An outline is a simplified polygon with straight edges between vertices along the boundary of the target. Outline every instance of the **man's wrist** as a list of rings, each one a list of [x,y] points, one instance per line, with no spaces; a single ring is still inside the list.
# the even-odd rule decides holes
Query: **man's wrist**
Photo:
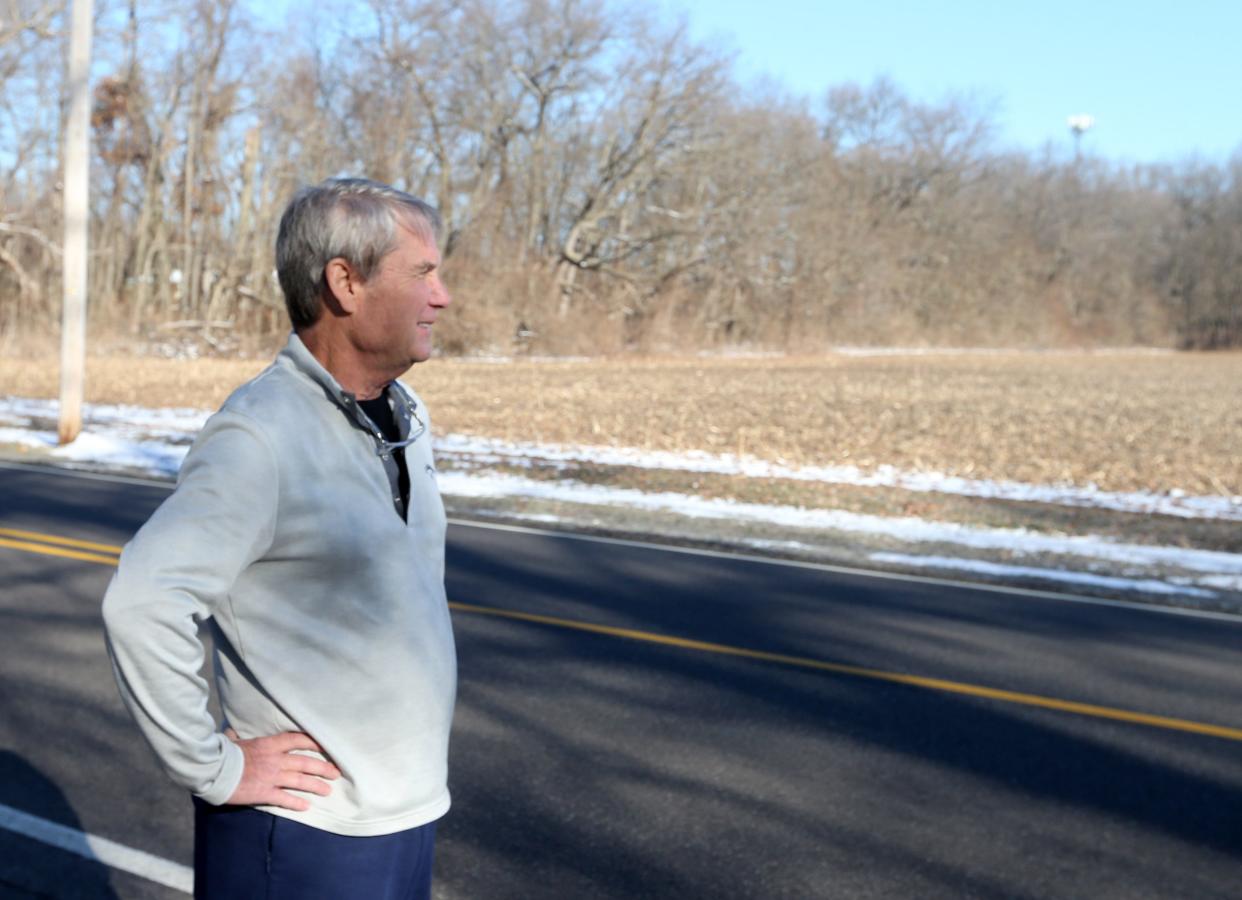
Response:
[[[218,739],[221,743],[222,757],[220,768],[215,778],[206,787],[194,793],[205,802],[212,805],[224,805],[236,790],[241,781],[244,767],[244,753],[238,745],[222,734],[217,734]]]

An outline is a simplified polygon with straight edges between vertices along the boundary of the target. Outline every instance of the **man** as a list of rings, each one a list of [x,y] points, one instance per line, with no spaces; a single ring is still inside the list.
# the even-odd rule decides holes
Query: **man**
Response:
[[[176,489],[126,547],[103,605],[108,643],[122,697],[171,778],[194,794],[196,897],[401,900],[429,897],[435,822],[448,810],[447,747],[456,689],[456,660],[443,582],[445,517],[435,478],[426,409],[396,377],[431,355],[433,323],[451,300],[440,280],[437,213],[427,204],[395,189],[362,179],[337,179],[306,190],[294,198],[282,217],[276,248],[277,267],[294,331],[272,366],[235,392],[206,424],[183,464]],[[219,729],[210,713],[198,624],[205,622],[214,641],[214,675],[226,724]]]

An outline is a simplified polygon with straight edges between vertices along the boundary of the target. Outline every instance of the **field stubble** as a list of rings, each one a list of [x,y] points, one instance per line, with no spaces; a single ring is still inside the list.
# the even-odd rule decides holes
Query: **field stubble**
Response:
[[[1095,484],[1106,490],[1184,491],[1191,494],[1242,495],[1242,354],[1060,353],[1056,352],[855,357],[675,358],[489,362],[448,359],[417,367],[406,376],[429,404],[438,430],[512,440],[738,454],[798,465],[854,465],[865,472],[881,465],[971,477],[1039,483]],[[206,359],[188,361],[101,356],[88,360],[88,401],[215,408],[234,387],[264,367],[262,361]],[[0,394],[54,398],[58,387],[56,358],[0,359]]]
[[[961,354],[742,358],[635,358],[574,361],[491,361],[447,359],[418,367],[406,376],[434,412],[436,432],[535,442],[737,454],[802,466],[852,465],[865,472],[882,465],[975,478],[1098,486],[1106,490],[1242,495],[1242,409],[1236,400],[1242,381],[1242,354],[1094,353],[965,353]],[[923,520],[1060,535],[1090,535],[1127,543],[1242,553],[1242,533],[1232,521],[1202,520],[880,487],[536,459],[521,465],[444,452],[439,467],[515,475],[534,481],[560,481],[887,517],[913,516]],[[912,550],[887,528],[845,532],[833,527],[787,527],[768,520],[703,517],[617,504],[602,506],[532,495],[446,498],[451,514],[530,524],[548,521],[580,531],[633,536],[660,535],[684,544],[718,548],[758,547],[773,555],[873,569],[875,553]],[[160,407],[216,408],[233,388],[263,369],[266,360],[171,360],[117,355],[88,359],[88,401]],[[923,542],[918,554],[1108,576],[1193,584],[1200,574],[1174,565],[1154,569],[1020,549],[983,549]],[[0,357],[0,395],[54,398],[58,379],[55,356]],[[1242,593],[1227,587],[1207,601],[1187,593],[1144,595],[1159,602],[1242,612]],[[971,573],[970,578],[1037,587],[1061,587],[1055,578],[1012,572],[1006,575]],[[1132,591],[1095,584],[1076,584],[1079,593],[1132,597]],[[888,562],[885,567],[921,573],[919,565]]]

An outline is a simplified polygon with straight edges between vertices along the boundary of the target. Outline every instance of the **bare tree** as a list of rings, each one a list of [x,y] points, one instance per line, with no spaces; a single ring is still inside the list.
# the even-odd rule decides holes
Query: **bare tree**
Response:
[[[740,84],[725,59],[644,7],[604,0],[336,0],[298,11],[278,34],[264,34],[256,22],[257,0],[104,0],[92,118],[95,142],[90,311],[96,327],[140,336],[176,326],[223,353],[229,331],[276,335],[286,327],[271,261],[272,239],[283,202],[301,185],[346,172],[371,176],[427,197],[441,208],[447,228],[444,250],[459,302],[445,335],[455,350],[541,343],[549,350],[751,343],[808,349],[841,342],[1045,343],[1163,343],[1202,347],[1239,346],[1239,163],[1127,167],[1049,147],[1033,154],[996,151],[989,104],[969,95],[916,101],[890,79],[831,87],[819,102]],[[60,248],[59,175],[65,9],[47,0],[0,0],[0,334],[51,332],[57,317]]]
[[[634,36],[623,49],[614,74],[621,89],[613,96],[603,98],[577,137],[575,150],[586,158],[577,187],[570,195],[568,215],[557,263],[558,284],[561,294],[560,315],[567,315],[573,303],[578,272],[597,271],[636,286],[636,276],[647,286],[664,282],[677,270],[701,261],[683,259],[669,264],[658,252],[659,244],[683,235],[699,211],[671,208],[660,201],[660,191],[674,181],[683,181],[714,143],[712,116],[718,110],[724,84],[721,61],[690,42],[681,28],[662,36]],[[647,270],[632,274],[623,264],[642,257],[648,264]],[[632,293],[642,302],[642,287]]]
[[[1213,349],[1242,346],[1242,153],[1224,167],[1193,164],[1179,172],[1167,174],[1168,186],[1178,212],[1165,233],[1169,252],[1156,271],[1175,320],[1179,344],[1188,349]]]

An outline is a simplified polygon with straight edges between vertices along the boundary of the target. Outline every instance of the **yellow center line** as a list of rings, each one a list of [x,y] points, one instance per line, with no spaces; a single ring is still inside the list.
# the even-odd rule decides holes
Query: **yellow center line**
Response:
[[[35,541],[42,543],[60,545],[119,554],[123,548],[116,545],[93,542],[43,533],[0,527],[0,536]]]
[[[119,561],[118,557],[86,552],[62,547],[0,538],[0,547],[7,547],[40,554],[62,557],[117,566]]]
[[[988,687],[961,682],[892,672],[804,657],[658,634],[649,632],[453,601],[448,604],[454,611],[492,616],[668,646],[762,661],[951,693],[1076,714],[1090,717],[1216,737],[1242,742],[1242,728],[1230,727]],[[113,550],[119,553],[122,548],[37,533],[0,528],[0,534],[32,537],[45,543],[37,543],[0,538],[0,546],[49,555],[64,557],[116,566],[118,558],[74,550],[49,544],[64,544]]]
[[[953,681],[891,672],[803,657],[663,635],[630,629],[588,623],[548,616],[500,609],[450,601],[450,608],[460,611],[525,621],[687,649],[758,660],[900,684],[944,692],[979,697],[1093,717],[1242,741],[1242,729],[1144,713],[993,688]]]

